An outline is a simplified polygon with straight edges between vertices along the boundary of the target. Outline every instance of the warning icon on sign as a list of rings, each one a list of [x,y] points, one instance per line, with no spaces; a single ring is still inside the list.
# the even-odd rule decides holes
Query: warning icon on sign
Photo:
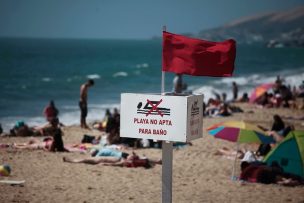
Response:
[[[145,114],[146,116],[153,115],[160,115],[162,118],[165,115],[170,116],[170,108],[165,108],[160,105],[163,100],[161,99],[158,101],[150,101],[148,98],[145,105],[142,109],[143,103],[141,102],[139,102],[137,106],[137,113],[140,114]]]

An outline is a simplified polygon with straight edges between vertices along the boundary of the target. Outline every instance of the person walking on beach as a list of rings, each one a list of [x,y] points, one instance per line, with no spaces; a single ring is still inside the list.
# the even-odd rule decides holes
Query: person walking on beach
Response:
[[[233,96],[233,101],[236,101],[238,98],[238,87],[236,82],[232,82],[232,86]]]
[[[80,98],[79,105],[81,113],[80,118],[81,128],[88,128],[87,124],[86,123],[86,119],[88,111],[87,106],[87,100],[88,88],[94,85],[94,80],[90,79],[86,82],[87,83],[82,84],[80,88]]]
[[[56,109],[55,104],[53,100],[49,100],[51,101],[49,102],[48,106],[45,107],[43,113],[46,118],[47,121],[50,122],[54,119],[57,119],[59,112],[57,108]]]

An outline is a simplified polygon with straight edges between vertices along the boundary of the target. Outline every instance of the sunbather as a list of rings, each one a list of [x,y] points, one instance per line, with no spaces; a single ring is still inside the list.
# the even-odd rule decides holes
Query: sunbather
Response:
[[[86,150],[82,147],[77,145],[65,146],[60,150],[54,146],[54,141],[53,137],[47,137],[42,140],[37,139],[35,138],[31,138],[28,142],[24,143],[3,144],[0,145],[3,147],[10,147],[18,149],[40,150],[50,151],[55,152],[55,151],[64,152],[85,152]]]
[[[94,164],[98,164],[102,163],[103,165],[110,166],[130,167],[140,167],[149,168],[155,165],[156,164],[162,164],[162,160],[157,160],[149,159],[145,157],[140,157],[133,152],[133,153],[129,155],[126,157],[118,158],[120,157],[108,156],[109,157],[104,156],[96,157],[92,157],[81,159],[72,159],[67,157],[63,157],[63,161],[65,162],[74,163],[79,163]]]
[[[241,149],[237,151],[232,149],[226,148],[228,147],[224,147],[219,149],[218,149],[216,153],[214,154],[217,155],[222,155],[227,158],[230,159],[235,159],[236,156],[238,158],[241,159],[243,158],[245,153],[246,153],[246,150],[245,149]]]
[[[53,139],[52,137],[48,137],[46,138],[45,138],[41,141],[37,139],[33,138],[31,138],[28,142],[24,143],[13,143],[12,146],[13,148],[22,149],[31,149],[35,150],[36,149],[40,149],[50,151],[51,147],[53,143]]]
[[[303,184],[304,182],[303,178],[302,178],[298,176],[286,173],[284,173],[281,167],[277,164],[271,165],[273,166],[269,166],[262,164],[251,163],[242,162],[241,168],[242,172],[241,171],[240,179],[248,182],[254,182],[268,184],[272,184],[274,183],[289,186],[294,186]]]

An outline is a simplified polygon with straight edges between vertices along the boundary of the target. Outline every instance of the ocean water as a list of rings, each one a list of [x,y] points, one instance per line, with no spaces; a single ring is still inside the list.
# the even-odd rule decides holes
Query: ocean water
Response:
[[[78,106],[80,85],[90,78],[95,79],[95,86],[89,89],[89,106],[88,121],[102,119],[106,108],[119,107],[121,93],[127,92],[142,93],[159,93],[161,89],[161,53],[162,49],[160,40],[78,40],[56,39],[0,39],[0,122],[5,130],[10,129],[16,121],[22,120],[31,125],[39,125],[45,123],[42,113],[44,107],[48,104],[49,100],[53,99],[60,113],[59,118],[65,125],[78,124],[80,114]],[[271,49],[260,46],[237,46],[236,68],[233,77],[227,78],[199,77],[185,76],[184,80],[188,85],[188,89],[196,93],[204,93],[206,102],[212,95],[212,90],[219,93],[226,92],[229,100],[231,93],[232,81],[236,81],[239,86],[240,95],[244,92],[250,93],[255,86],[267,82],[273,82],[277,75],[281,75],[290,86],[298,86],[304,79],[304,49],[296,48],[276,48]],[[166,72],[165,88],[168,92],[172,90],[172,81],[174,74]]]

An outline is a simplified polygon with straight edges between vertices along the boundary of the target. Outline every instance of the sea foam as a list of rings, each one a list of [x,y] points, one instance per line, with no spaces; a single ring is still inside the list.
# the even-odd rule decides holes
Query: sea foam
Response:
[[[124,72],[120,71],[122,72],[117,72],[113,74],[113,77],[127,77],[128,75],[128,73]]]
[[[48,82],[52,81],[52,79],[48,77],[45,77],[43,78],[42,79],[43,82]]]
[[[88,77],[86,78],[93,79],[100,79],[101,78],[99,74],[91,74],[86,76]]]

